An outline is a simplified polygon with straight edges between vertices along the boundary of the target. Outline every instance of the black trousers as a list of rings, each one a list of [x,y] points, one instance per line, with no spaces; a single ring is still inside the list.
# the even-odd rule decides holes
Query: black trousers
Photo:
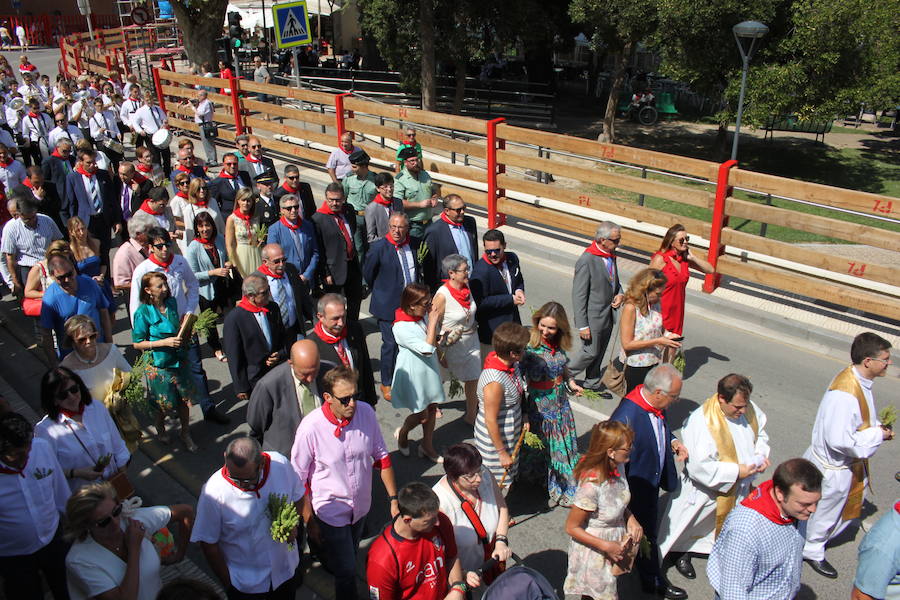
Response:
[[[62,539],[62,526],[60,525],[53,539],[45,546],[33,554],[13,556],[0,557],[0,574],[3,578],[3,585],[6,598],[10,600],[44,600],[44,593],[41,577],[42,573],[55,600],[68,600],[69,596],[67,591],[65,558],[70,546]]]
[[[294,576],[283,583],[276,589],[261,593],[249,593],[241,592],[231,585],[226,589],[226,596],[228,600],[294,600],[296,595],[296,591],[302,583],[302,573],[299,566]]]

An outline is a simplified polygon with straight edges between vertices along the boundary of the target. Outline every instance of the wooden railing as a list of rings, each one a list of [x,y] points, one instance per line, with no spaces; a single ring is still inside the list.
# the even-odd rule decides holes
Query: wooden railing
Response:
[[[190,110],[177,103],[195,95],[194,86],[217,87],[208,97],[216,106],[215,121],[235,129],[220,128],[220,136],[227,141],[248,129],[265,137],[269,149],[323,166],[340,133],[349,129],[370,139],[399,139],[404,125],[420,125],[418,140],[426,151],[425,167],[446,193],[455,192],[487,210],[489,227],[501,226],[509,215],[568,232],[591,236],[603,214],[624,220],[626,245],[649,253],[658,250],[661,231],[678,222],[710,243],[708,258],[717,269],[704,282],[704,291],[714,292],[722,275],[900,321],[900,232],[826,216],[814,215],[757,203],[735,195],[734,187],[900,221],[900,199],[742,170],[734,160],[722,164],[507,125],[500,118],[491,121],[376,103],[344,94],[331,94],[233,79],[207,78],[156,70],[153,75],[173,126],[197,132]],[[729,224],[730,217],[761,222],[880,249],[889,257],[881,262],[842,259],[825,246],[820,249],[792,244],[740,231]],[[617,199],[605,190],[636,193],[712,212],[712,219],[691,218]],[[375,143],[365,145],[368,154],[388,168],[395,163],[395,149]],[[647,179],[622,172],[626,166],[672,175],[671,180]],[[547,173],[572,185],[542,183],[524,174],[524,170]],[[478,166],[455,163],[431,153],[440,152],[469,156]],[[281,98],[284,105],[262,102],[247,95],[260,93]],[[231,89],[231,95],[218,93],[218,88]],[[541,157],[534,157],[534,147],[541,149]],[[453,138],[438,134],[452,130]]]

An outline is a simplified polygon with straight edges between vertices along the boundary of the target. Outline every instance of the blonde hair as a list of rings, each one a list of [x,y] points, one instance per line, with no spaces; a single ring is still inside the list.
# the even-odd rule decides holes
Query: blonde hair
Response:
[[[75,337],[79,332],[98,333],[96,325],[89,315],[79,314],[71,317],[66,320],[64,326],[64,332],[69,341],[74,340]]]
[[[115,502],[117,498],[114,487],[108,482],[88,484],[77,490],[69,499],[66,504],[66,515],[65,536],[68,541],[85,540],[94,522],[93,514],[96,509],[104,500],[109,499]]]
[[[532,327],[530,333],[529,347],[537,348],[541,345],[542,337],[539,328],[540,321],[545,318],[551,318],[555,320],[558,331],[556,337],[555,343],[564,351],[568,351],[571,346],[571,328],[564,307],[559,303],[554,301],[550,301],[541,306],[532,316]]]
[[[661,270],[647,268],[640,271],[631,278],[628,289],[625,294],[625,301],[633,304],[639,312],[644,313],[648,306],[647,299],[647,295],[651,290],[665,286],[667,279]]]

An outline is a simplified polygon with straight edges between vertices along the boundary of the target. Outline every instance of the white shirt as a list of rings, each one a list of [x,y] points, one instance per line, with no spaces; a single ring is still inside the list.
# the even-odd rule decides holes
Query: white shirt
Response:
[[[109,140],[111,138],[117,138],[122,134],[118,128],[115,116],[111,111],[95,112],[89,121],[90,133],[92,138],[96,141],[101,142]],[[101,131],[104,129],[108,130],[105,132]]]
[[[71,113],[72,115],[80,113],[80,117],[77,121],[78,127],[85,128],[89,128],[89,119],[94,114],[93,101],[93,96],[89,96],[88,98],[80,100],[74,103],[71,108]]]
[[[0,179],[8,195],[14,186],[21,185],[27,176],[27,172],[23,164],[14,159],[7,167],[0,164]],[[11,148],[15,148],[14,144]]]
[[[64,513],[66,503],[71,493],[64,476],[63,470],[46,440],[35,438],[22,476],[4,473],[0,474],[0,556],[15,556],[31,554],[48,544],[53,538],[58,528],[60,515]]]
[[[34,83],[29,86],[24,83],[18,87],[18,91],[26,102],[27,107],[28,96],[35,96],[39,98],[42,104],[47,102],[47,95],[41,87]]]
[[[132,114],[132,126],[137,130],[142,131],[147,135],[151,136],[155,133],[167,123],[167,117],[163,110],[157,106],[150,106],[144,105]]]
[[[271,459],[269,474],[259,492],[243,491],[225,478],[220,468],[204,484],[197,506],[197,514],[190,541],[218,544],[228,568],[232,585],[243,593],[264,593],[276,588],[292,577],[299,563],[299,553],[296,547],[290,552],[287,545],[273,541],[270,532],[270,521],[265,513],[270,493],[286,495],[291,503],[300,500],[304,493],[304,487],[286,458],[277,452],[267,452]]]
[[[331,169],[335,169],[335,175],[340,180],[352,172],[352,167],[349,159],[349,155],[340,147],[333,150],[326,162],[326,168]],[[360,149],[354,145],[352,152]]]
[[[138,265],[132,275],[130,305],[130,314],[133,322],[133,316],[140,304],[140,283],[144,274],[151,272],[161,272],[166,275],[171,294],[176,299],[179,316],[183,315],[188,311],[198,315],[199,285],[195,275],[184,257],[176,254],[167,271],[148,259]]]
[[[79,140],[83,139],[83,135],[79,128],[71,125],[66,125],[65,128],[58,126],[51,130],[48,136],[50,148],[55,148],[58,140],[67,138],[75,144]]]
[[[212,121],[213,118],[214,108],[211,102],[208,99],[198,103],[194,110],[195,114],[194,118],[194,122],[199,124],[200,123]]]
[[[13,131],[21,131],[21,123],[24,113],[7,106],[5,109],[5,118],[6,122]]]
[[[22,117],[21,131],[25,138],[36,143],[42,140],[47,141],[49,132],[53,129],[54,125],[51,119],[47,114],[42,112],[38,114],[36,118],[27,113]]]
[[[193,228],[195,219],[197,215],[204,212],[211,215],[218,231],[225,231],[225,225],[221,215],[219,206],[217,202],[214,198],[210,198],[206,208],[191,203],[176,195],[172,197],[169,206],[174,217],[177,217],[184,222],[184,233],[183,238],[176,240],[184,255],[187,253],[187,248],[196,235]]]
[[[139,99],[126,98],[123,102],[120,111],[120,118],[125,125],[132,127],[132,118],[135,112],[142,107],[142,101]]]
[[[35,426],[35,436],[47,440],[54,450],[63,470],[91,468],[102,455],[111,454],[112,458],[103,472],[103,479],[109,479],[122,467],[126,466],[130,458],[130,454],[102,400],[98,398],[85,407],[82,424],[61,414],[54,421],[47,415]],[[68,480],[69,486],[73,492],[91,482],[85,479],[73,478]]]
[[[66,558],[67,584],[71,600],[88,600],[119,586],[125,577],[127,564],[88,535],[85,540],[74,542]],[[159,555],[149,538],[157,531],[168,524],[171,519],[171,510],[167,505],[136,509],[131,518],[143,522],[145,529],[144,538],[141,542],[139,565],[139,580],[137,600],[155,600],[162,586]],[[122,529],[126,529],[127,521],[124,517],[119,519]]]

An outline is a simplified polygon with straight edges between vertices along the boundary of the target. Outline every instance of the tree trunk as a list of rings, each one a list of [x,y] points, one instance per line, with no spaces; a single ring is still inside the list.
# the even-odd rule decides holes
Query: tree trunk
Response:
[[[228,0],[191,0],[189,6],[182,0],[172,0],[172,6],[177,25],[181,29],[186,54],[190,63],[194,65],[200,65],[205,62],[209,62],[215,70],[217,61],[215,40],[222,37],[223,27]]]
[[[455,61],[455,90],[453,106],[453,114],[460,114],[465,95],[466,81],[466,61],[462,58],[457,58]]]
[[[598,137],[598,141],[605,143],[615,143],[615,120],[619,95],[623,84],[627,67],[632,57],[633,51],[635,46],[633,42],[627,42],[622,50],[612,79],[603,122],[603,130]]]
[[[727,124],[723,123],[719,123],[713,150],[715,161],[722,162],[728,157],[728,153],[730,149],[728,145],[728,135]]]
[[[421,62],[421,86],[422,106],[423,110],[436,111],[436,63],[434,35],[434,11],[433,0],[420,0],[419,30],[422,55]]]

